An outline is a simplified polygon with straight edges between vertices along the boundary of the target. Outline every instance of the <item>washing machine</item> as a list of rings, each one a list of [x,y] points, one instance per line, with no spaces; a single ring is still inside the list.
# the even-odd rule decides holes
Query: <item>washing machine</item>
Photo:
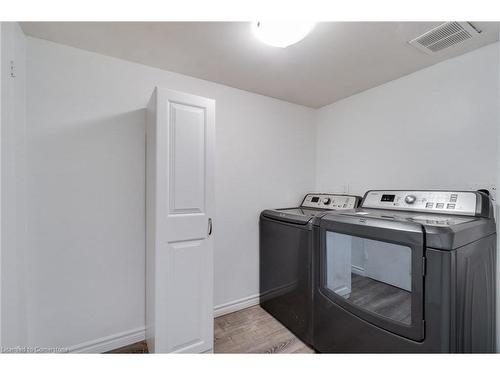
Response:
[[[454,353],[472,352],[487,353],[495,351],[495,303],[496,229],[491,199],[484,192],[466,191],[367,191],[359,208],[346,212],[337,212],[322,216],[319,228],[319,251],[314,253],[315,276],[314,280],[313,339],[315,349],[320,352],[338,353],[342,352],[359,353],[365,352]]]
[[[357,208],[361,199],[357,196],[334,194],[306,194],[299,207],[265,210],[260,214],[260,305],[283,324],[301,340],[311,346],[312,342],[312,253],[317,246],[317,230],[320,217],[335,210],[347,210]]]

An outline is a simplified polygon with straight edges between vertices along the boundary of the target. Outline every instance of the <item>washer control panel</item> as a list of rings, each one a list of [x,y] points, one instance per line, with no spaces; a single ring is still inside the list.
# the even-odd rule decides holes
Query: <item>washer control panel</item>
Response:
[[[361,207],[368,208],[391,209],[403,211],[412,211],[440,213],[475,216],[477,208],[478,195],[476,192],[446,191],[367,191]]]
[[[316,194],[307,194],[304,199],[301,205],[303,207],[315,208],[330,209],[353,209],[357,207],[358,203],[359,197],[355,196],[345,195],[327,194],[320,193]]]

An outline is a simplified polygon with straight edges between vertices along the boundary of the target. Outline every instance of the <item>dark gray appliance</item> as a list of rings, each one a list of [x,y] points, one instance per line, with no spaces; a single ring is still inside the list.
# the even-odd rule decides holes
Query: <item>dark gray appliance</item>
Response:
[[[311,266],[313,250],[316,246],[318,222],[320,217],[335,210],[343,210],[356,208],[360,201],[360,197],[335,194],[307,194],[304,198],[300,207],[269,210],[264,210],[260,216],[260,305],[289,329],[305,343],[311,346],[312,330],[312,281]]]
[[[370,191],[365,194],[360,208],[347,212],[338,212],[323,216],[320,222],[319,239],[319,251],[315,253],[314,320],[313,345],[318,352],[442,352],[446,353],[469,352],[495,352],[495,297],[496,231],[492,204],[489,196],[481,192],[443,191]]]

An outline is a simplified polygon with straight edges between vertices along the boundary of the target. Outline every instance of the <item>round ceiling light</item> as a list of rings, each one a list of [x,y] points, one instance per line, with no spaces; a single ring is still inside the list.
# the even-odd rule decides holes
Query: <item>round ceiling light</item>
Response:
[[[276,47],[285,48],[296,43],[305,38],[310,31],[314,28],[315,24],[314,22],[297,22],[289,21],[267,22],[263,22],[259,21],[252,24],[252,31],[257,38],[264,43]]]

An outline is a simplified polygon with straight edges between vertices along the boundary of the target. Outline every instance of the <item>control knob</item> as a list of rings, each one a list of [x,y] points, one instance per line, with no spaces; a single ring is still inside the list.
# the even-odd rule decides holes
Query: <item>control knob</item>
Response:
[[[327,197],[328,198],[325,198],[322,200],[323,204],[328,205],[331,201],[331,199]]]
[[[405,202],[408,204],[413,204],[416,200],[416,196],[414,195],[407,195],[405,198]]]

